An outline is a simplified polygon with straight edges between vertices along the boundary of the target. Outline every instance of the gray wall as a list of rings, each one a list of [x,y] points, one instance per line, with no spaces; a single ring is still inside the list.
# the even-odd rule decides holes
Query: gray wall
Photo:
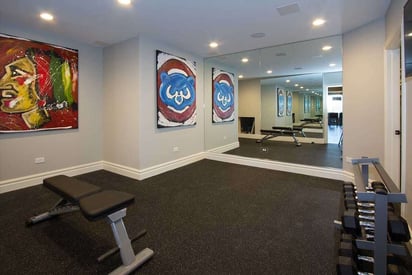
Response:
[[[105,103],[104,122],[104,161],[140,170],[199,153],[204,152],[204,127],[203,100],[204,96],[203,87],[203,63],[202,59],[146,37],[140,36],[104,49],[104,69],[105,79],[104,99]],[[156,49],[196,62],[196,88],[197,122],[195,126],[157,129],[156,80]],[[176,146],[179,151],[172,151]]]
[[[343,102],[344,124],[344,135],[343,160],[346,156],[353,157],[359,157],[363,156],[376,157],[383,160],[384,154],[384,56],[385,24],[385,20],[378,20],[343,35],[343,88],[344,98]],[[352,171],[352,165],[344,161],[343,164],[343,170]]]
[[[0,134],[0,181],[27,176],[70,167],[101,161],[102,157],[102,120],[103,100],[102,96],[103,84],[103,73],[102,66],[103,62],[102,49],[81,44],[71,41],[57,35],[48,35],[44,33],[33,32],[10,26],[0,25],[0,32],[39,41],[55,44],[79,50],[79,129],[69,130],[58,130],[34,133],[16,134]],[[35,157],[45,157],[45,163],[39,164],[34,163]]]

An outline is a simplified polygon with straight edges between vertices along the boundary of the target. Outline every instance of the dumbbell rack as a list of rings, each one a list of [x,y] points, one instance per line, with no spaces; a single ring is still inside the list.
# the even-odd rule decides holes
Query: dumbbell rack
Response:
[[[397,187],[381,165],[378,158],[363,158],[359,159],[352,159],[352,163],[353,167],[355,184],[358,190],[357,195],[360,202],[375,202],[375,232],[374,241],[372,241],[357,239],[356,244],[358,248],[373,251],[374,257],[374,275],[385,275],[387,270],[387,257],[388,253],[399,255],[407,255],[407,249],[404,245],[392,243],[388,243],[388,229],[387,225],[388,221],[388,203],[407,203],[406,195],[400,192],[398,187]],[[369,165],[373,165],[389,191],[388,194],[381,194],[370,192],[366,192],[364,188],[368,185],[369,171]]]

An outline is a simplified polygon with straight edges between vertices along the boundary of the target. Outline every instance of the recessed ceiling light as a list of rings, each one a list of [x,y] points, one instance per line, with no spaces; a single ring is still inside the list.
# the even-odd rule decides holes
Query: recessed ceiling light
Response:
[[[267,70],[267,74],[271,74],[272,72],[272,70]]]
[[[325,20],[321,18],[318,18],[316,19],[312,22],[313,27],[314,26],[319,26],[323,25],[326,21]]]
[[[335,67],[337,65],[335,63],[331,63],[330,62],[329,67]]]
[[[408,37],[412,37],[412,32],[411,32],[407,34]]]
[[[118,0],[118,3],[122,5],[130,5],[131,4],[131,0]]]
[[[242,60],[240,60],[244,63],[246,63],[250,60],[247,58],[242,58]]]
[[[331,47],[333,46],[328,45],[326,45],[322,47],[322,50],[324,51],[328,51],[333,48]]]
[[[209,47],[214,48],[218,47],[218,43],[213,41],[213,43],[212,41],[209,45]]]
[[[239,78],[243,78],[244,76],[242,74],[237,77]]]
[[[48,21],[52,21],[54,18],[55,17],[51,14],[47,12],[44,12],[40,14],[40,17],[44,20]]]

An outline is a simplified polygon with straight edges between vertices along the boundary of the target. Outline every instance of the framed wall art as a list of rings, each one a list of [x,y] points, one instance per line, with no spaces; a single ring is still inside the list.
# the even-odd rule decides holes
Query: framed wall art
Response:
[[[196,125],[196,63],[174,55],[157,50],[156,53],[157,75],[157,127],[159,128],[172,127]]]
[[[277,88],[277,106],[278,110],[277,113],[278,117],[283,117],[285,113],[285,93],[283,89],[279,88]]]
[[[212,123],[218,123],[234,121],[235,100],[234,99],[234,74],[227,72],[214,68],[212,68]]]
[[[292,102],[293,98],[292,96],[292,92],[288,91],[286,91],[286,114],[287,116],[291,116],[292,114]]]
[[[30,132],[34,131],[78,128],[78,51],[73,49],[58,46],[3,34],[0,35],[0,133]]]

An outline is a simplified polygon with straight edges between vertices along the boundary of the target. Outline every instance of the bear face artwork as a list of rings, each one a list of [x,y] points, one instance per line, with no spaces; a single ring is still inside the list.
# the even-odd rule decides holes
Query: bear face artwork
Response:
[[[173,73],[169,75],[163,72],[161,75],[161,80],[162,82],[159,93],[161,99],[169,108],[178,113],[182,113],[186,110],[192,105],[195,100],[195,94],[194,81],[193,77],[178,73]]]
[[[233,74],[212,68],[213,82],[212,90],[213,104],[213,123],[232,121],[234,120],[234,105],[235,107],[234,93]]]
[[[157,51],[157,105],[158,115],[157,128],[187,126],[196,124],[196,76],[195,63],[160,51]]]

